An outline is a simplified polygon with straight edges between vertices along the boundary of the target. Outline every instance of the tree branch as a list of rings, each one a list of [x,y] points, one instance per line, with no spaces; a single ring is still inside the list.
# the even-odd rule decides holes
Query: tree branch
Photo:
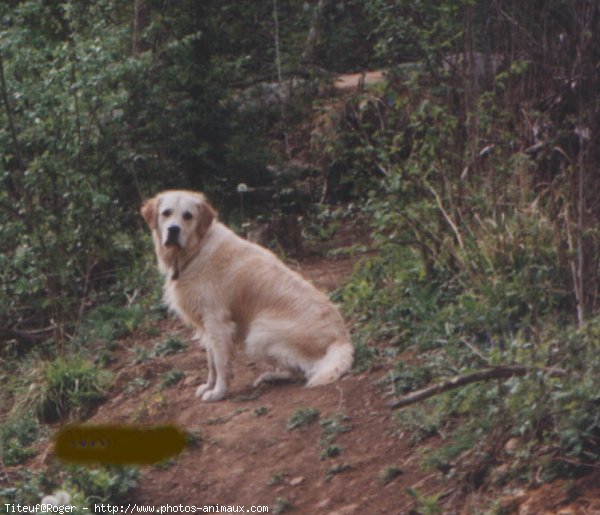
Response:
[[[542,371],[553,377],[563,377],[567,375],[566,370],[555,368],[546,368],[538,369],[521,365],[513,365],[511,366],[497,366],[485,369],[469,374],[462,376],[457,376],[445,382],[433,385],[414,392],[395,400],[388,404],[388,408],[395,409],[413,404],[434,396],[475,382],[484,381],[495,379],[506,379],[512,377],[519,377],[523,376],[527,373],[536,370]]]
[[[26,171],[26,165],[23,158],[18,138],[12,110],[9,101],[7,84],[5,79],[4,64],[2,53],[0,53],[0,92],[5,109],[8,124],[13,146],[15,158],[20,172]],[[9,175],[6,180],[8,184],[10,192],[16,200],[20,195],[20,194],[15,183]]]

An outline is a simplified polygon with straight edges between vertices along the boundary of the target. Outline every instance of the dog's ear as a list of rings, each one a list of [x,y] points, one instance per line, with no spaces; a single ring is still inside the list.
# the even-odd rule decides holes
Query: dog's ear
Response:
[[[157,228],[157,207],[158,201],[157,197],[155,197],[145,201],[140,210],[141,214],[152,231]]]
[[[198,211],[199,215],[198,220],[196,227],[196,230],[199,238],[202,239],[208,230],[210,226],[215,218],[217,213],[206,201],[202,201],[198,206]]]

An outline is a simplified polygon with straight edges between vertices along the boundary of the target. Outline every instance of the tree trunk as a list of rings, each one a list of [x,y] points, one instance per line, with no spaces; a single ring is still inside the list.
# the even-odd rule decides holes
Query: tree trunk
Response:
[[[133,38],[132,51],[132,55],[136,56],[143,52],[149,48],[148,44],[143,40],[142,35],[144,31],[147,27],[149,22],[149,10],[145,0],[134,0]]]
[[[302,56],[301,62],[307,64],[312,67],[315,63],[316,59],[316,52],[319,41],[321,37],[322,30],[324,26],[325,17],[325,13],[328,7],[332,4],[332,0],[319,0],[319,1],[314,11],[310,29],[307,37],[304,50]]]

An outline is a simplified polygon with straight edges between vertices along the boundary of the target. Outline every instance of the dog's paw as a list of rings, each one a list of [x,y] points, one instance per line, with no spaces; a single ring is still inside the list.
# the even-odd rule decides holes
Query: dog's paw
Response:
[[[210,389],[210,385],[208,383],[204,383],[197,388],[195,394],[196,397],[203,397],[203,394],[209,390]]]
[[[209,390],[205,391],[202,395],[202,400],[206,402],[212,402],[219,401],[225,398],[226,394],[226,391],[214,389],[213,390]]]

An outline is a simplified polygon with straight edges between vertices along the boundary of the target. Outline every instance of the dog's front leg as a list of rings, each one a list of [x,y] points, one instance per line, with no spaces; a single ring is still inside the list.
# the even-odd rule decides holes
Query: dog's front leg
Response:
[[[195,393],[196,397],[202,397],[206,391],[211,390],[215,387],[216,377],[215,367],[211,348],[203,342],[203,345],[205,345],[207,356],[208,375],[206,383],[203,384],[198,387]]]
[[[209,362],[209,375],[206,387],[201,393],[202,401],[218,401],[223,399],[227,394],[230,375],[230,361],[232,346],[232,338],[234,333],[235,327],[232,322],[222,322],[212,327],[207,326],[206,345]],[[204,386],[203,384],[198,390]]]

